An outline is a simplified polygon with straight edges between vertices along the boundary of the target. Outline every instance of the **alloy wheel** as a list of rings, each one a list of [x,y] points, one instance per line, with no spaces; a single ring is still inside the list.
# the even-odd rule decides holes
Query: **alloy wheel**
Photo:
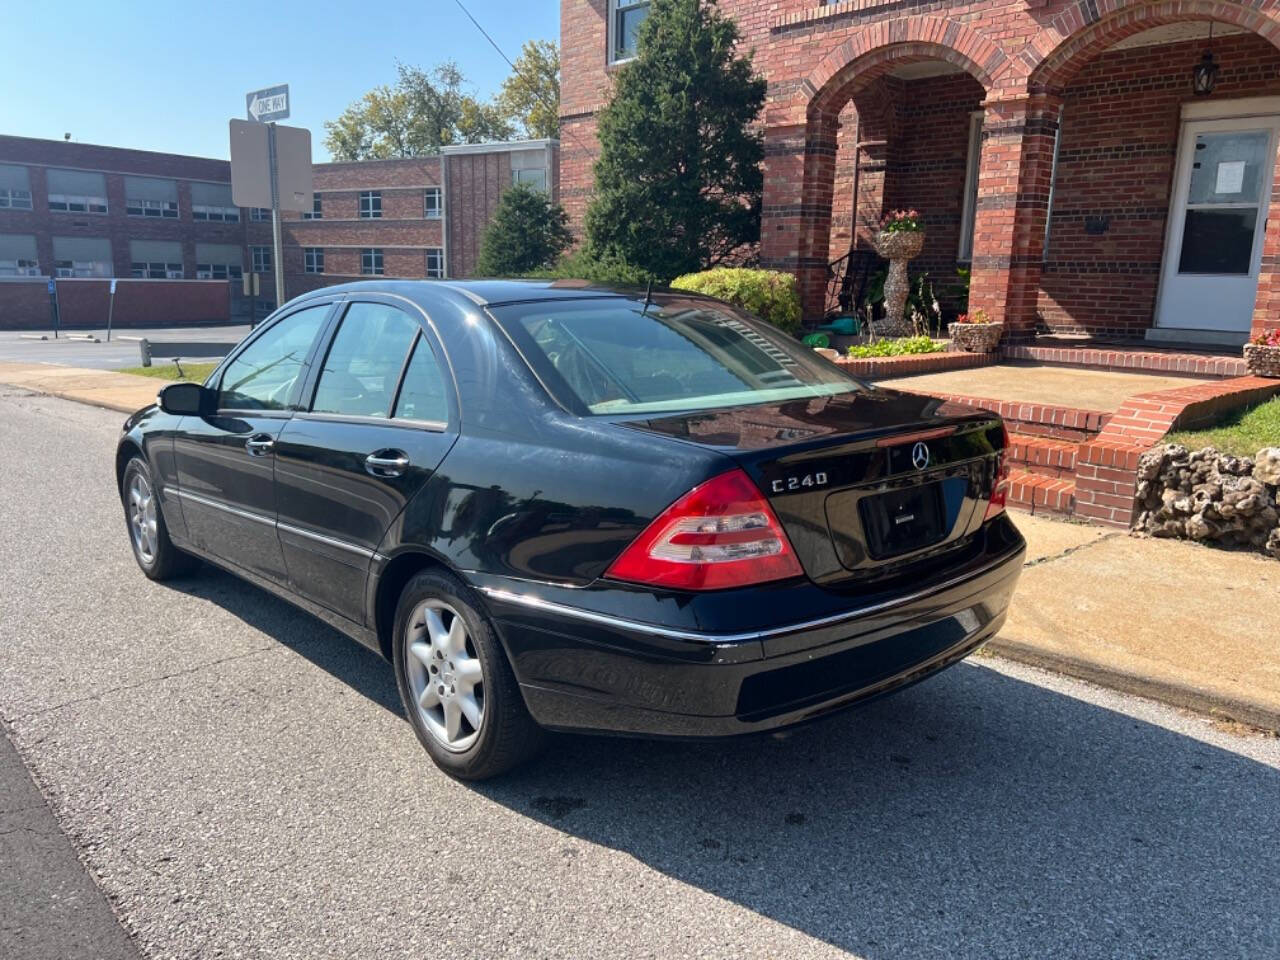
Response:
[[[152,489],[147,479],[141,472],[136,472],[129,485],[128,496],[128,512],[131,533],[135,548],[143,562],[149,565],[155,561],[158,539],[156,508]]]
[[[404,645],[406,677],[423,726],[444,748],[454,752],[464,752],[473,745],[484,722],[484,677],[483,668],[463,618],[453,607],[441,600],[432,599],[419,604],[408,621],[406,641]]]

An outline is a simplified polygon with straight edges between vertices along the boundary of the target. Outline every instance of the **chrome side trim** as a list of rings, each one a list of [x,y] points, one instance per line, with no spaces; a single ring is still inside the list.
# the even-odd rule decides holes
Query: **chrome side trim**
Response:
[[[285,532],[351,552],[367,559],[373,558],[374,551],[354,544],[291,525],[279,522],[272,518],[230,506],[224,503],[174,487],[173,492],[178,494],[181,498],[252,521],[276,528],[280,531]]]
[[[255,522],[270,526],[275,526],[276,522],[274,518],[269,518],[262,515],[236,508],[224,503],[178,488],[174,488],[173,492],[183,499],[187,500]]]
[[[374,556],[374,551],[331,537],[281,522],[277,521],[276,526],[279,531],[291,534],[345,550],[369,559]]]
[[[871,615],[940,592],[967,581],[980,577],[1007,562],[1016,555],[1015,551],[978,569],[921,590],[852,611],[767,629],[738,633],[714,633],[675,629],[613,616],[545,600],[530,594],[519,594],[493,587],[480,587],[481,592],[494,599],[645,634],[717,645],[728,645],[765,639],[770,637],[829,626]]]

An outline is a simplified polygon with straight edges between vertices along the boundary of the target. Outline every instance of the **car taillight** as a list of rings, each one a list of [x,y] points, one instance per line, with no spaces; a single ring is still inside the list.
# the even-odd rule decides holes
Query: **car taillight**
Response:
[[[803,572],[786,535],[768,503],[744,471],[738,468],[704,482],[669,506],[622,552],[605,574],[614,579],[687,590],[710,590],[744,586],[800,576]]]
[[[984,518],[984,522],[1002,513],[1006,507],[1010,470],[1008,459],[1008,450],[1010,442],[1009,433],[1006,425],[1002,422],[1002,447],[997,456],[997,472]]]

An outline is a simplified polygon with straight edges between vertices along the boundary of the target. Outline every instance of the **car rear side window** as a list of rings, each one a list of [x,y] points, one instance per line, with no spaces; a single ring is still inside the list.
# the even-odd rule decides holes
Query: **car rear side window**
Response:
[[[378,303],[353,303],[348,309],[327,353],[319,378],[311,412],[353,416],[388,417],[399,379],[410,347],[421,328],[417,321],[397,308]]]
[[[217,406],[221,409],[254,410],[280,410],[286,407],[307,355],[329,312],[331,305],[326,303],[300,310],[273,324],[244,349],[227,367],[222,377]]]
[[[554,394],[568,393],[592,414],[618,414],[718,408],[846,393],[862,389],[858,382],[775,328],[746,314],[706,301],[661,294],[647,301],[644,297],[570,301],[542,301],[492,308],[495,315]]]
[[[439,364],[428,342],[423,337],[418,340],[406,371],[397,401],[394,416],[398,418],[435,422],[448,422],[448,411],[444,381]]]

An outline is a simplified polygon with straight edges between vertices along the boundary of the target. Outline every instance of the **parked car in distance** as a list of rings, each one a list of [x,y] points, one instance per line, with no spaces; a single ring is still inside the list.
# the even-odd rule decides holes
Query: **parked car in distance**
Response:
[[[207,560],[298,605],[392,661],[408,719],[435,763],[458,778],[493,777],[534,754],[547,730],[578,730],[659,737],[715,737],[780,728],[900,688],[962,659],[1000,629],[1026,547],[1004,511],[1004,425],[987,412],[864,384],[765,323],[717,301],[681,293],[642,294],[560,281],[384,282],[331,286],[291,301],[249,334],[202,384],[174,383],[125,423],[115,465],[133,551],[145,575],[164,580]]]

